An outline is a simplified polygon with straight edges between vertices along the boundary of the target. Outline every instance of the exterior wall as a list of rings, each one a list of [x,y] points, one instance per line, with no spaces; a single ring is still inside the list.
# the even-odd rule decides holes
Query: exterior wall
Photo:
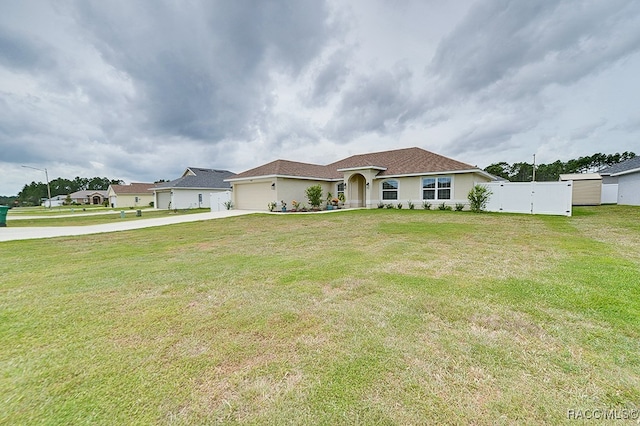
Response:
[[[263,179],[259,180],[254,180],[247,182],[232,182],[233,192],[233,203],[236,209],[267,211],[269,202],[275,201],[279,201],[277,197],[277,190],[271,188],[276,179]]]
[[[148,194],[122,194],[115,196],[109,196],[110,204],[113,204],[113,208],[120,208],[131,207],[135,208],[148,207],[150,203],[154,201],[154,197],[152,191]],[[136,202],[136,197],[138,197],[138,201]]]
[[[598,179],[599,180],[573,180],[573,205],[577,206],[584,205],[601,205],[601,199],[602,181]]]
[[[469,192],[476,183],[485,182],[489,182],[490,179],[480,174],[472,173],[466,173],[462,174],[448,174],[428,175],[394,178],[379,178],[374,181],[371,204],[375,208],[379,202],[397,204],[401,202],[405,208],[410,200],[417,208],[421,208],[423,201],[427,201],[431,203],[433,208],[445,201],[445,205],[454,205],[458,203],[468,204],[467,196]],[[425,177],[451,177],[451,199],[447,200],[423,200],[423,196],[422,179]],[[398,200],[382,200],[382,183],[387,180],[394,180],[398,181]]]
[[[211,199],[210,194],[216,192],[222,192],[224,191],[205,188],[200,188],[196,189],[175,189],[171,190],[171,209],[181,209],[204,208],[211,208]],[[199,199],[199,195],[201,195],[201,202]]]
[[[280,208],[280,202],[283,201],[287,204],[287,209],[291,209],[293,200],[299,202],[309,208],[311,207],[308,199],[306,195],[306,189],[311,186],[319,184],[322,188],[323,192],[323,196],[320,207],[324,207],[328,192],[331,192],[334,197],[335,195],[335,184],[332,182],[296,179],[284,178],[277,178],[276,185],[276,194],[279,197],[268,201],[276,201]],[[264,209],[268,206],[265,204]]]
[[[618,204],[625,205],[633,205],[640,206],[640,172],[639,172],[618,176]]]

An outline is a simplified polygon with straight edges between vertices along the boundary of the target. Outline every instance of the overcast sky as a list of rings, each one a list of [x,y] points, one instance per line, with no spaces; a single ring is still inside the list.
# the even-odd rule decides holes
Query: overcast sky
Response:
[[[0,195],[16,195],[30,181],[44,181],[44,173],[20,165],[48,169],[50,179],[101,176],[139,182],[178,178],[187,166],[228,169],[237,173],[278,158],[324,164],[355,154],[416,146],[484,168],[491,163],[526,161],[550,162],[603,152],[640,151],[640,0],[488,0],[447,2],[439,0],[286,0],[148,0],[70,1],[0,0]]]

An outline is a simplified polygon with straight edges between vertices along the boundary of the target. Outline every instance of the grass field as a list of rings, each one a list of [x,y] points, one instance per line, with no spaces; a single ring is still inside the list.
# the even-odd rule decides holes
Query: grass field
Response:
[[[320,215],[256,215],[91,236],[0,243],[0,424],[201,424],[220,423],[287,424],[577,424],[568,417],[569,410],[639,409],[640,397],[640,209],[604,205],[597,208],[576,208],[572,218],[408,210],[362,210]]]

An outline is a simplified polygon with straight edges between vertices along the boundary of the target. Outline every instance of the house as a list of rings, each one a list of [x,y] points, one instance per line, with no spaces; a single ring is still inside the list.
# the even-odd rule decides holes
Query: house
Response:
[[[615,197],[617,204],[626,205],[640,205],[640,156],[636,156],[625,161],[611,166],[604,169],[599,172],[603,179],[603,191],[609,187],[616,189],[615,185],[617,185],[617,193]]]
[[[41,200],[41,206],[46,207],[58,207],[64,205],[66,197],[65,195],[56,195],[58,196],[54,196],[49,199],[45,198]]]
[[[434,205],[444,203],[448,205],[468,202],[467,195],[475,183],[492,181],[492,176],[479,168],[418,148],[409,148],[365,154],[355,155],[327,165],[320,165],[283,160],[276,160],[226,179],[232,185],[234,206],[239,209],[266,210],[269,203],[283,201],[288,204],[295,200],[307,203],[305,192],[309,186],[319,184],[323,189],[323,194],[331,193],[335,198],[344,193],[346,207],[356,207],[375,208],[381,203],[407,206],[408,200],[420,205],[424,201]]]
[[[82,190],[69,194],[69,199],[70,197],[72,203],[74,202],[78,204],[86,204],[101,205],[107,198],[107,191],[101,190]]]
[[[231,190],[231,186],[225,179],[233,177],[234,173],[226,170],[222,170],[188,167],[179,179],[168,182],[163,182],[158,184],[153,188],[154,204],[157,209],[163,209],[211,208],[210,193],[224,192]]]
[[[123,208],[128,207],[132,208],[147,207],[154,201],[153,193],[151,191],[155,185],[151,183],[132,183],[128,185],[118,185],[114,184],[110,185],[107,191],[107,195],[109,200],[109,205],[113,208]]]
[[[600,174],[596,173],[580,173],[578,174],[560,174],[559,179],[561,181],[573,181],[572,188],[572,206],[601,205],[602,178]]]

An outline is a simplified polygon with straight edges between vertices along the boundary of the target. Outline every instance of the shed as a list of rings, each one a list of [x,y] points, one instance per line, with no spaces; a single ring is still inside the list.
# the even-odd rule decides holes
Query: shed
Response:
[[[560,181],[573,181],[572,198],[572,206],[601,205],[602,179],[601,174],[595,173],[582,173],[580,174],[560,174]]]

